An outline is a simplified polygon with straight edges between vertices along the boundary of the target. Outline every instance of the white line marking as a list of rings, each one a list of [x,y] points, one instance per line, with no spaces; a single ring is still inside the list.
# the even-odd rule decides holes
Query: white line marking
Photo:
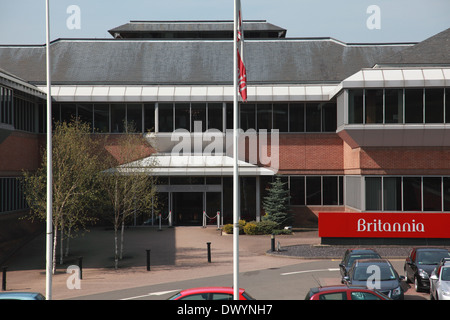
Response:
[[[326,268],[328,269],[324,269],[308,270],[300,271],[284,273],[280,274],[283,276],[286,275],[298,274],[305,273],[317,272],[326,271],[338,271],[341,269],[337,268]]]
[[[150,296],[158,296],[168,294],[173,292],[180,291],[180,289],[176,289],[176,290],[163,291],[159,292],[148,293],[148,294],[137,296],[127,298],[119,299],[122,300],[128,300],[137,299]]]

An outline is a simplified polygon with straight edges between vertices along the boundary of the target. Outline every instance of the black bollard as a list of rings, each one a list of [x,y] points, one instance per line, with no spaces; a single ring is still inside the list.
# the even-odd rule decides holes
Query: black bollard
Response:
[[[150,251],[152,250],[146,249],[147,255],[147,271],[150,271]]]
[[[208,259],[208,263],[211,263],[211,242],[207,242],[207,247]]]
[[[6,291],[6,275],[7,267],[5,266],[3,267],[2,268],[2,291]]]
[[[82,262],[83,258],[81,255],[78,260],[79,272],[79,278],[81,281],[82,277]]]
[[[275,250],[275,236],[272,232],[271,237],[271,251],[274,252]]]

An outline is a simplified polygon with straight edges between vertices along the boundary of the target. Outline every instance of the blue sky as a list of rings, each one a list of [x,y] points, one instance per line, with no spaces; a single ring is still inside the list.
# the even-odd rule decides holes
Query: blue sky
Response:
[[[243,14],[244,19],[265,20],[288,30],[287,37],[332,37],[347,43],[362,42],[418,42],[450,27],[450,0],[270,0],[242,0]],[[51,12],[51,39],[62,38],[111,38],[107,30],[133,20],[231,20],[233,16],[233,0],[97,0],[50,0]],[[0,0],[0,44],[45,44],[45,0]],[[66,12],[69,5],[77,5],[80,9],[80,29],[69,29],[65,21],[71,16]],[[380,10],[380,29],[369,29],[366,23],[373,13],[367,13],[367,8],[371,5],[376,5]]]

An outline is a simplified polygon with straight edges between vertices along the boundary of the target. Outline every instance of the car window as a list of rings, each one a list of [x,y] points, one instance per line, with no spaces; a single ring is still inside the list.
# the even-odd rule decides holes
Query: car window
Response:
[[[355,260],[360,259],[379,259],[381,258],[378,254],[372,253],[374,254],[362,254],[354,255],[350,256],[349,260],[348,261],[347,266],[351,266]]]
[[[233,300],[233,295],[224,293],[213,293],[212,300]]]
[[[450,281],[450,267],[442,267],[441,270],[441,280],[446,281]]]
[[[183,297],[178,300],[208,300],[208,293],[203,293],[201,294],[193,294],[186,296]]]
[[[320,293],[319,300],[347,300],[346,297],[346,292],[335,292],[331,293],[325,293],[321,294]]]
[[[381,298],[374,294],[369,292],[365,292],[353,291],[355,292],[351,292],[351,300],[381,300]]]
[[[431,265],[436,265],[440,262],[442,258],[447,257],[445,258],[450,257],[449,253],[445,251],[422,251],[417,254],[417,262],[418,264]]]

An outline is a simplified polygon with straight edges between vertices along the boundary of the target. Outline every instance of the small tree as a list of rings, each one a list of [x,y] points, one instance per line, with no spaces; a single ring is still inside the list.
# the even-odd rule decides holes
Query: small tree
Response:
[[[268,192],[267,196],[264,197],[263,203],[263,207],[266,213],[266,215],[262,218],[265,220],[269,220],[277,223],[280,228],[291,224],[293,219],[292,214],[289,209],[289,201],[290,197],[289,192],[286,187],[286,183],[282,182],[280,177],[277,177],[275,181],[270,184],[270,188],[266,189]]]
[[[146,142],[142,135],[133,133],[133,127],[126,126],[127,132],[117,137],[117,144],[115,150],[115,158],[111,161],[106,163],[108,169],[103,171],[101,175],[101,186],[105,202],[112,211],[107,213],[107,219],[112,221],[114,229],[114,251],[115,269],[118,269],[118,264],[123,255],[124,231],[125,220],[134,214],[148,211],[157,204],[156,188],[153,176],[141,168],[135,168],[131,166],[132,162],[142,158],[148,153]],[[121,229],[121,235],[119,241],[119,229]],[[149,168],[144,169],[151,169],[152,163]]]

